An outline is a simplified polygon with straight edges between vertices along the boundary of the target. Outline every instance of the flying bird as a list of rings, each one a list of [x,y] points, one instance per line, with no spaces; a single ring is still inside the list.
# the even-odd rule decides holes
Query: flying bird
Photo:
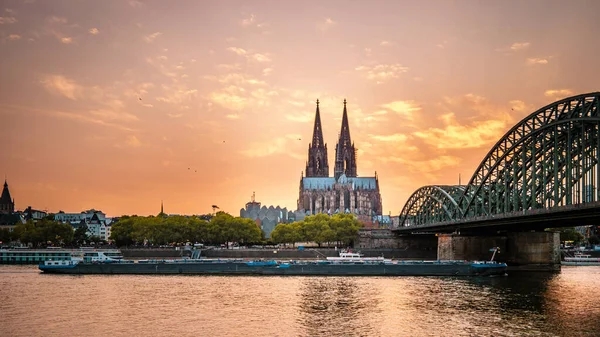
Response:
[[[142,98],[140,97],[138,97],[141,102]]]

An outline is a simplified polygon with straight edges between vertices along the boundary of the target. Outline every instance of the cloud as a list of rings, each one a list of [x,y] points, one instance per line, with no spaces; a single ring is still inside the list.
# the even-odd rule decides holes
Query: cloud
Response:
[[[236,53],[238,55],[246,55],[247,53],[246,49],[234,47],[230,47],[226,50]]]
[[[61,43],[66,44],[71,44],[73,41],[71,37],[63,37],[60,39]]]
[[[421,172],[425,172],[429,173],[441,170],[449,167],[456,166],[461,162],[461,159],[455,156],[446,155],[442,155],[431,159],[421,160],[417,160],[394,156],[382,157],[382,161],[387,162],[392,162],[401,163],[409,167],[414,171]]]
[[[338,23],[331,18],[329,17],[327,18],[326,18],[322,21],[318,23],[317,24],[317,28],[322,31],[325,31],[336,25]]]
[[[46,89],[52,93],[61,95],[68,98],[72,100],[77,100],[80,96],[83,90],[81,86],[77,84],[74,80],[67,78],[61,75],[47,75],[42,78],[41,82]]]
[[[259,22],[254,14],[250,14],[248,17],[244,18],[240,21],[241,26],[245,28],[253,28],[264,29],[269,27],[269,24],[265,22]]]
[[[437,47],[441,49],[445,49],[445,48],[449,43],[449,41],[445,40],[443,42],[436,45]]]
[[[397,134],[385,135],[368,135],[372,138],[379,141],[390,142],[405,142],[408,138],[405,134],[395,133]]]
[[[246,18],[242,19],[241,24],[243,26],[250,26],[254,24],[255,22],[255,18],[254,14],[250,14],[250,16]]]
[[[287,119],[294,122],[307,123],[313,121],[314,115],[314,113],[310,112],[299,112],[301,113],[293,114],[286,114],[285,117]]]
[[[410,100],[406,101],[395,101],[381,105],[381,107],[392,111],[399,115],[404,117],[409,120],[414,120],[414,113],[421,111],[421,107],[417,102]]]
[[[96,28],[90,28],[88,32],[93,35],[97,35],[99,32],[100,31]]]
[[[94,110],[90,111],[91,115],[101,118],[102,120],[129,121],[136,121],[140,119],[136,116],[127,112],[105,109],[98,110]]]
[[[140,147],[142,144],[140,140],[134,135],[129,135],[131,136],[128,136],[125,143],[126,145],[131,147],[136,148]]]
[[[573,91],[569,89],[553,89],[549,90],[546,90],[544,93],[545,96],[553,99],[554,100],[559,100],[574,95]]]
[[[528,42],[515,42],[510,46],[510,50],[516,51],[525,49],[529,47],[530,45],[530,43]]]
[[[147,43],[151,43],[158,37],[163,34],[160,32],[156,32],[154,33],[143,37],[143,38]]]
[[[255,61],[260,62],[269,62],[271,61],[270,57],[264,54],[255,53],[252,57]]]
[[[130,6],[134,8],[140,8],[144,6],[145,5],[141,2],[136,0],[130,0],[129,3]]]
[[[543,58],[528,58],[527,60],[527,64],[529,65],[544,64],[548,64],[549,61],[547,59]]]
[[[17,22],[17,19],[15,17],[11,16],[3,16],[5,17],[0,16],[0,24],[13,24]]]
[[[392,79],[397,78],[403,73],[407,72],[409,68],[405,67],[400,64],[396,63],[397,64],[381,64],[373,66],[360,66],[355,68],[355,70],[361,72],[365,75],[367,79],[376,81],[377,83],[381,83],[384,81]]]
[[[261,63],[270,62],[271,60],[270,56],[267,54],[255,53],[251,53],[246,50],[242,48],[234,47],[230,47],[226,49],[240,56],[243,56],[251,60]]]
[[[289,155],[293,157],[299,157],[299,155],[294,153],[290,151],[290,145],[295,143],[299,145],[301,143],[297,140],[302,136],[297,134],[290,134],[283,137],[279,137],[263,142],[254,142],[250,144],[248,148],[240,152],[242,155],[255,158],[265,157],[278,154],[285,154]]]
[[[172,113],[168,113],[167,116],[171,118],[179,118],[183,116],[183,114],[181,113],[176,113],[178,114]]]
[[[471,94],[458,97],[446,98],[443,108],[449,112],[440,115],[439,119],[442,123],[444,127],[432,127],[428,128],[423,131],[414,132],[413,135],[433,147],[439,149],[458,149],[477,148],[495,143],[506,131],[513,123],[513,119],[507,107],[495,105],[483,97]],[[452,112],[457,109],[466,113],[469,109],[471,117],[466,123],[462,124],[458,121],[454,112]]]
[[[384,40],[380,42],[380,46],[387,47],[387,46],[391,46],[393,44],[389,41]]]
[[[38,109],[29,107],[18,106],[10,105],[3,105],[13,110],[19,110],[25,113],[37,113],[47,115],[54,117],[72,120],[80,122],[95,124],[99,125],[113,128],[125,131],[131,132],[136,130],[122,125],[104,121],[90,116],[86,114],[73,113],[57,110]]]
[[[240,118],[240,115],[238,114],[228,114],[227,113],[226,118],[230,119],[235,120]]]
[[[11,34],[8,36],[8,40],[14,41],[22,39],[21,38],[21,36],[17,34]]]
[[[247,98],[243,97],[244,93],[244,89],[234,86],[230,86],[220,91],[210,93],[208,97],[210,101],[230,110],[241,110],[246,107],[248,103]]]
[[[268,76],[273,70],[272,68],[266,68],[264,69],[263,69],[262,73],[264,76]]]

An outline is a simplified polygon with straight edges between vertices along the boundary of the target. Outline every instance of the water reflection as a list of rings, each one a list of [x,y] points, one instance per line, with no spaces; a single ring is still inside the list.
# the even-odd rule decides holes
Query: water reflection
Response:
[[[457,278],[411,277],[252,277],[152,276],[64,276],[42,275],[33,267],[0,266],[0,336],[146,336],[150,335],[253,336],[598,336],[600,329],[600,308],[596,293],[600,286],[600,267],[566,267],[558,274],[540,273],[512,274],[507,277]]]
[[[364,335],[372,335],[375,329],[366,318],[378,311],[378,298],[375,293],[375,289],[369,287],[358,278],[328,277],[305,278],[301,286],[301,300],[299,304],[300,314],[298,320],[301,326],[305,328],[304,335],[308,336],[325,335],[345,336]]]

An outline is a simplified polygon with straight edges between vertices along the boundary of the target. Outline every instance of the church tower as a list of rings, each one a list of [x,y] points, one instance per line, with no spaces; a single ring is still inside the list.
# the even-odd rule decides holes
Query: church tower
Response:
[[[14,213],[14,199],[11,199],[11,197],[6,179],[5,180],[5,181],[0,199],[0,214],[10,214]]]
[[[354,145],[351,141],[346,104],[346,99],[344,99],[344,105],[342,123],[341,129],[338,142],[336,146],[334,176],[336,180],[344,173],[347,177],[357,177],[356,156],[356,151]]]
[[[329,173],[327,149],[327,144],[324,143],[319,108],[319,101],[318,98],[316,102],[317,106],[313,132],[312,143],[309,144],[308,155],[308,160],[306,164],[306,177],[328,177]]]

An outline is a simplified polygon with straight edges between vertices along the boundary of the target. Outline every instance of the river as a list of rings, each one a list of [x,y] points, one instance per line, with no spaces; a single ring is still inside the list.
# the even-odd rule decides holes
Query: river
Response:
[[[5,336],[600,336],[600,267],[563,267],[561,273],[528,273],[497,277],[468,278],[438,277],[255,277],[191,276],[77,276],[40,274],[36,266],[13,266],[1,265],[0,270],[0,335]]]

